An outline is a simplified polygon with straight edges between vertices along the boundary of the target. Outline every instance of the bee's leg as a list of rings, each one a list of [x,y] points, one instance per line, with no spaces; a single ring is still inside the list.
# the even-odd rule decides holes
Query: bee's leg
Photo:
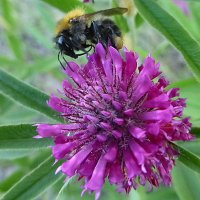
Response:
[[[87,46],[90,47],[88,50],[83,53],[77,54],[74,55],[79,56],[86,54],[88,54],[91,49],[95,47],[92,45]],[[85,52],[86,52],[86,53],[85,54]]]
[[[98,42],[101,41],[101,36],[99,32],[99,28],[96,22],[94,21],[92,21],[91,26],[91,28],[94,34],[94,36],[97,40]]]
[[[93,20],[92,25],[93,31],[95,36],[93,37],[96,37],[98,42],[102,42],[100,43],[104,46],[105,50],[109,45],[108,41],[112,39],[109,37],[108,36],[113,33],[112,29],[108,27],[106,27],[106,32],[101,28],[100,30],[100,26],[94,21]],[[113,44],[113,43],[111,40],[110,42]]]
[[[65,45],[69,50],[70,48],[69,55],[70,56],[76,59],[77,57],[78,59],[78,56],[86,54],[89,54],[87,53],[92,49],[89,49],[89,51],[86,51],[83,45],[82,45],[78,42],[76,40],[65,38],[66,42],[67,41]],[[74,51],[74,49],[77,49],[82,51],[84,52],[80,54],[76,54]]]
[[[74,51],[74,47],[77,48],[78,48],[76,44],[73,43],[73,40],[69,39],[70,38],[65,37],[65,43],[64,43],[66,48],[65,51],[65,55],[69,56],[76,59],[77,57]],[[63,58],[66,62],[67,64],[67,62],[64,58],[63,56]]]
[[[109,46],[110,45],[115,48],[116,48],[115,42],[114,38],[116,35],[111,27],[107,27],[106,33],[103,34],[107,37],[103,40],[105,40],[107,45]]]
[[[90,52],[93,47],[94,49],[94,45],[90,44],[92,45],[88,45],[86,46],[90,48],[87,50],[87,54],[88,53]]]

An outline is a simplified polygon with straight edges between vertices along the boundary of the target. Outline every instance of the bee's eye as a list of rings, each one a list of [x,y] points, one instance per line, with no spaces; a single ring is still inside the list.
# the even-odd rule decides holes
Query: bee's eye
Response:
[[[57,43],[59,44],[63,44],[64,40],[64,37],[62,36],[61,35],[58,39]]]
[[[75,23],[79,21],[75,18],[71,19],[70,18],[69,23]]]

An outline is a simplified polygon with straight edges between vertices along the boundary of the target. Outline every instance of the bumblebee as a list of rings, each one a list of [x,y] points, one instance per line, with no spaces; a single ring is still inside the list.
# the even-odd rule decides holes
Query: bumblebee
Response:
[[[121,50],[123,44],[121,31],[117,25],[111,20],[105,17],[122,14],[129,10],[126,8],[115,7],[110,9],[98,11],[93,13],[85,14],[84,10],[79,8],[71,11],[67,14],[60,20],[58,22],[56,28],[56,34],[55,39],[56,47],[59,49],[58,58],[60,62],[59,55],[66,55],[76,59],[79,56],[86,54],[94,47],[94,45],[101,42],[105,48],[109,45]]]

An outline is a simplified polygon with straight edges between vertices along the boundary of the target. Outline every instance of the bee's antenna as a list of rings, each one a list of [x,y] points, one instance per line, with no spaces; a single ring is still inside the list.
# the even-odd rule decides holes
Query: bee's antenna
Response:
[[[65,69],[65,68],[60,59],[60,56],[62,53],[63,52],[59,51],[58,56],[58,60],[63,69],[64,71]]]
[[[62,53],[61,52],[62,56],[62,57],[65,62],[70,69],[70,67],[68,61],[66,60]]]
[[[62,54],[63,60],[67,63],[68,63],[64,56]]]

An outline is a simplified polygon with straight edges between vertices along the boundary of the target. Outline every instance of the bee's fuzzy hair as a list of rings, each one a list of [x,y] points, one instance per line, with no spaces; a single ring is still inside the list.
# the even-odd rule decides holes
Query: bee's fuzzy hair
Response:
[[[81,8],[77,8],[67,13],[62,19],[58,21],[55,32],[56,34],[57,35],[63,31],[64,30],[69,28],[70,27],[69,20],[80,16],[85,14],[85,10]]]

